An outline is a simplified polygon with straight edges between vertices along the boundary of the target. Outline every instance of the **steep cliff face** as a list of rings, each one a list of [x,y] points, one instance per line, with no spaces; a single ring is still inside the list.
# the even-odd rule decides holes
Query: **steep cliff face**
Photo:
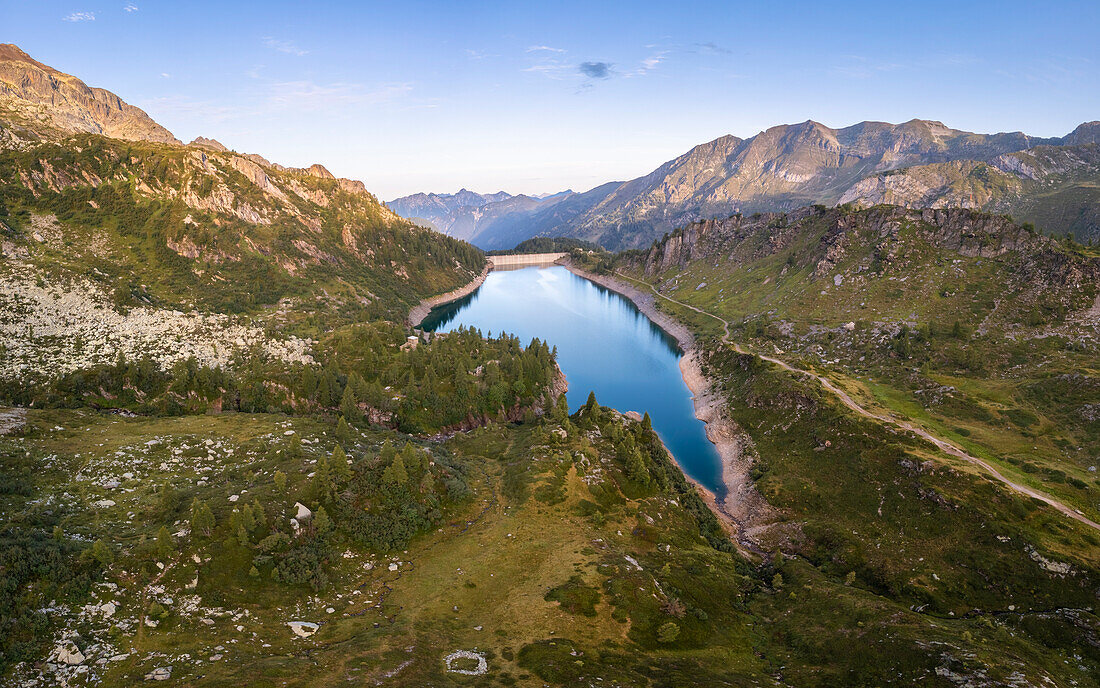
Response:
[[[851,203],[861,207],[886,204],[915,208],[968,208],[1008,214],[1050,230],[1068,231],[1084,242],[1100,238],[1100,148],[1095,142],[1068,146],[1039,146],[1023,151],[1001,154],[987,161],[964,160],[915,166],[868,177],[849,188],[839,200],[840,204]],[[1082,125],[1066,140],[1083,140],[1088,138],[1089,125]]]
[[[90,87],[78,78],[58,71],[33,59],[13,44],[0,44],[0,103],[5,109],[21,114],[25,122],[36,128],[46,128],[68,133],[89,132],[127,140],[140,140],[164,143],[180,143],[169,131],[152,120],[144,111],[127,103],[113,93],[104,89]]]

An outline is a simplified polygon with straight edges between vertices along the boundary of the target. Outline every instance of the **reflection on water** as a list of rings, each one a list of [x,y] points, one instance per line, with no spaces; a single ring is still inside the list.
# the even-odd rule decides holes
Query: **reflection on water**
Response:
[[[525,342],[537,337],[557,347],[559,364],[569,380],[568,402],[573,411],[582,406],[591,390],[601,404],[625,411],[650,412],[653,426],[687,474],[722,498],[724,491],[717,452],[706,438],[703,424],[695,418],[689,390],[684,385],[678,365],[681,353],[675,340],[637,310],[630,301],[607,289],[571,273],[559,266],[492,271],[482,286],[472,294],[432,310],[421,326],[428,331],[450,331],[461,325],[475,327],[486,333],[508,331]]]

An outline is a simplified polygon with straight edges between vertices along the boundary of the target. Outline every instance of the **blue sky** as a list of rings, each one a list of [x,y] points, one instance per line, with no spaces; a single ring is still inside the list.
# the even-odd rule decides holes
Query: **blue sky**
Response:
[[[531,193],[586,189],[605,181],[636,177],[698,144],[728,133],[748,137],[772,125],[814,119],[836,128],[869,119],[897,122],[919,117],[975,132],[1022,131],[1041,136],[1063,135],[1082,121],[1100,119],[1100,3],[1094,2],[750,2],[394,2],[201,2],[0,0],[0,42],[14,42],[40,61],[111,90],[145,110],[185,141],[201,134],[290,166],[321,162],[338,175],[358,178],[385,200],[415,191],[496,190]]]

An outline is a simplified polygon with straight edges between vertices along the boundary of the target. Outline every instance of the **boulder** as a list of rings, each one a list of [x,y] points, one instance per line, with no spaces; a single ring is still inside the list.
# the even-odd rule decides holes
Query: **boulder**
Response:
[[[85,656],[73,641],[67,640],[57,647],[57,662],[69,665],[77,665],[82,664],[85,660]]]
[[[305,638],[311,636],[319,630],[319,624],[301,621],[290,621],[292,622],[287,622],[294,634],[299,637]]]
[[[304,505],[297,501],[294,505],[297,510],[297,512],[294,518],[300,523],[308,519],[312,516],[312,511]]]

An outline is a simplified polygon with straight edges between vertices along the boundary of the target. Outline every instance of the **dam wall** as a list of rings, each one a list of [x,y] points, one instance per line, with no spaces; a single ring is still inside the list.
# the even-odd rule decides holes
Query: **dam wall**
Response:
[[[493,268],[510,268],[534,265],[542,265],[551,264],[567,256],[569,253],[561,252],[556,253],[519,254],[509,255],[491,255],[486,257]]]

